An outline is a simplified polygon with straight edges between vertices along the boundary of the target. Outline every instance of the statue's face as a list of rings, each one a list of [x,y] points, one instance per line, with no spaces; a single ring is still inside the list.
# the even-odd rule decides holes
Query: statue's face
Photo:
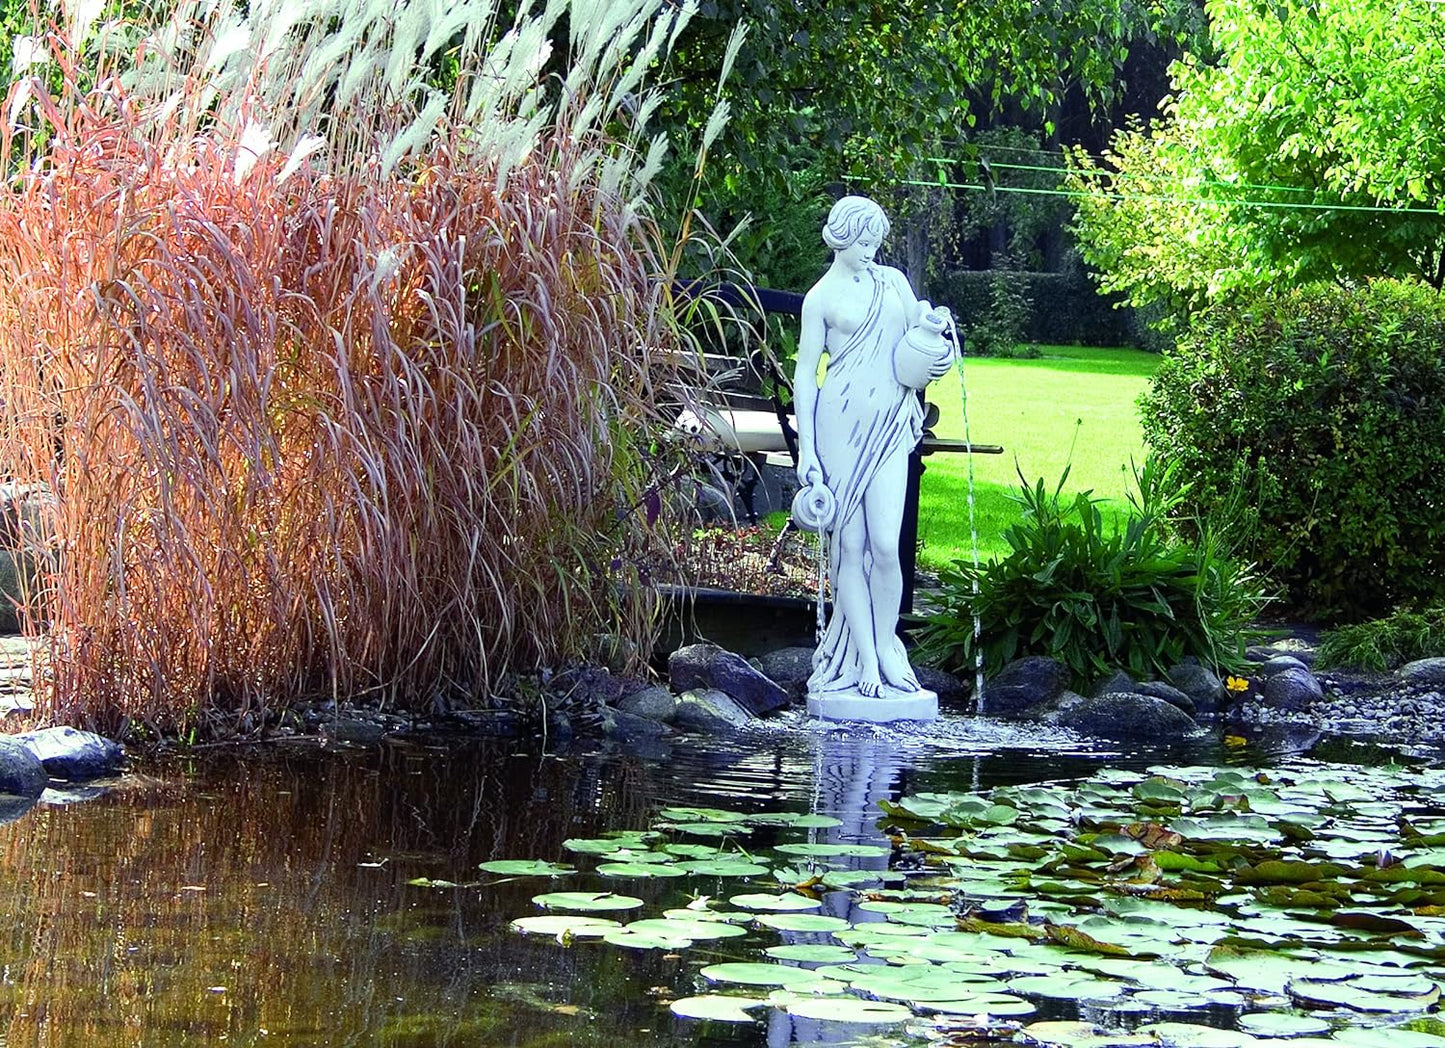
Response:
[[[865,230],[851,245],[837,252],[837,258],[850,268],[856,271],[865,270],[873,264],[874,258],[880,246],[880,238]]]

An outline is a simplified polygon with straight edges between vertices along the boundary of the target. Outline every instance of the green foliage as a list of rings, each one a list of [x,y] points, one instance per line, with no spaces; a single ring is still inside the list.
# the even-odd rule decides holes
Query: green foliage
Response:
[[[1201,518],[1238,513],[1240,549],[1285,587],[1292,603],[1310,613],[1354,617],[1384,612],[1402,601],[1445,595],[1445,528],[1440,511],[1445,492],[1445,298],[1417,282],[1378,281],[1350,290],[1324,283],[1212,308],[1197,316],[1179,348],[1165,357],[1142,404],[1146,441],[1190,483],[1187,506]]]
[[[942,611],[926,619],[918,634],[920,659],[949,668],[972,667],[977,643],[981,645],[987,672],[994,672],[1013,659],[1029,654],[1049,655],[1068,666],[1079,686],[1120,667],[1139,677],[1157,677],[1185,656],[1194,655],[1216,665],[1233,666],[1242,660],[1243,632],[1265,600],[1257,582],[1229,556],[1221,540],[1209,533],[1192,543],[1176,536],[1167,519],[1185,497],[1172,471],[1151,461],[1135,473],[1137,491],[1132,512],[1109,526],[1092,492],[1060,497],[1068,470],[1051,493],[1041,479],[1020,489],[1021,519],[1005,532],[1010,552],[1000,560],[977,568],[962,560],[943,572]],[[979,616],[980,640],[974,638],[974,614]]]
[[[1009,357],[1022,355],[1038,356],[1038,349],[1021,352],[1020,343],[1024,336],[1030,305],[1025,288],[1011,259],[1006,256],[998,267],[990,272],[988,305],[982,315],[973,319],[968,334],[968,349],[976,355]]]
[[[1114,294],[1101,294],[1081,267],[1068,265],[1062,273],[1046,273],[1011,270],[1008,278],[1025,300],[1026,308],[1020,341],[1038,344],[1113,347],[1128,345],[1135,341],[1137,333],[1129,310],[1114,308],[1121,298]],[[949,305],[954,311],[964,337],[972,339],[974,325],[989,315],[995,275],[991,270],[956,270],[929,282],[929,298]]]
[[[1322,666],[1347,666],[1376,671],[1392,669],[1412,660],[1437,656],[1445,651],[1445,603],[1437,602],[1420,609],[1400,608],[1382,618],[1338,627],[1322,635],[1317,655]]]
[[[1276,282],[1414,275],[1440,288],[1445,276],[1445,110],[1439,105],[1438,86],[1445,77],[1445,38],[1435,6],[1375,0],[1299,0],[1254,4],[1214,0],[1207,6],[1217,62],[1188,57],[1173,67],[1174,97],[1162,120],[1146,132],[1135,128],[1119,133],[1103,166],[1076,156],[1077,188],[1097,195],[1081,197],[1076,228],[1090,262],[1105,274],[1104,287],[1126,292],[1134,303],[1166,301],[1176,310],[1197,308],[1205,298]]]

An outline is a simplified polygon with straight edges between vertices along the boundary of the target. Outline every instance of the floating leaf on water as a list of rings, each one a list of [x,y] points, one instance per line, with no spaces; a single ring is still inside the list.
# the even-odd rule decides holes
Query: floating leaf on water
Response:
[[[1330,1024],[1318,1018],[1282,1012],[1255,1012],[1242,1014],[1237,1021],[1240,1028],[1246,1032],[1265,1037],[1283,1037],[1290,1038],[1328,1033],[1331,1029]]]
[[[740,822],[747,818],[745,814],[729,810],[707,807],[667,807],[658,812],[660,819],[673,823],[694,823],[717,822],[723,823]]]
[[[708,920],[691,920],[668,917],[643,919],[627,923],[626,929],[641,934],[648,934],[697,941],[704,941],[743,936],[747,934],[747,928],[725,922]]]
[[[750,1010],[761,1008],[767,1003],[758,998],[709,994],[684,998],[674,1001],[670,1006],[671,1013],[684,1018],[733,1023],[751,1023],[759,1021],[759,1017],[749,1014]]]
[[[606,892],[556,892],[533,896],[532,902],[547,909],[559,909],[579,911],[602,911],[634,909],[643,905],[643,900],[634,897]]]
[[[410,886],[443,889],[465,888],[478,886],[477,882],[461,883],[424,877],[417,877],[405,882]]]
[[[788,855],[819,858],[854,857],[880,858],[890,855],[890,849],[875,845],[828,843],[791,843],[778,845],[775,849],[779,853]]]
[[[510,925],[512,930],[527,934],[555,936],[568,936],[580,938],[602,936],[610,929],[621,927],[620,922],[603,918],[566,915],[545,915],[515,919]]]
[[[705,821],[681,823],[666,824],[666,828],[674,832],[698,836],[712,836],[723,837],[744,835],[752,832],[752,827],[738,822],[724,822],[720,821],[710,822]]]
[[[725,923],[745,925],[751,923],[756,915],[745,912],[712,910],[705,907],[697,908],[689,907],[687,908],[674,908],[665,910],[663,916],[670,919],[693,920],[711,923]]]
[[[834,936],[838,941],[848,945],[863,946],[879,942],[896,940],[903,937],[922,936],[928,934],[927,929],[918,926],[904,925],[895,925],[882,922],[860,924],[846,930],[834,932]]]
[[[691,874],[702,876],[733,877],[761,876],[770,872],[768,867],[741,859],[694,859],[678,863],[679,867]]]
[[[689,843],[669,843],[660,850],[669,855],[685,859],[715,859],[723,857],[725,854],[721,848],[716,845]]]
[[[602,939],[607,944],[625,948],[651,950],[656,949],[670,951],[686,949],[694,944],[692,939],[661,934],[655,932],[637,931],[628,926],[622,928],[609,930],[603,934]]]
[[[609,877],[646,879],[651,878],[669,878],[686,876],[687,872],[678,865],[670,864],[631,862],[606,862],[598,865],[597,872],[603,876]]]
[[[842,820],[831,816],[809,813],[778,812],[757,814],[747,816],[745,821],[751,824],[763,826],[776,826],[796,828],[835,828],[842,825]]]
[[[571,852],[600,855],[613,853],[623,848],[631,848],[644,849],[648,841],[656,839],[658,834],[645,832],[620,837],[587,839],[574,838],[563,841],[563,848]]]
[[[763,911],[802,911],[818,909],[822,905],[818,900],[793,892],[780,894],[750,893],[731,896],[728,902],[745,909]]]
[[[775,986],[787,988],[802,987],[824,983],[824,978],[811,970],[778,964],[735,962],[729,962],[704,967],[699,973],[710,982],[726,982],[746,985]]]
[[[878,883],[883,877],[881,871],[856,870],[832,870],[822,875],[822,885],[832,888],[846,888],[866,884]]]
[[[480,864],[479,869],[490,873],[513,876],[537,875],[542,876],[559,876],[577,872],[574,867],[540,860],[492,860]]]
[[[1127,991],[1128,987],[1123,983],[1067,973],[1056,975],[1037,975],[1016,977],[1008,980],[1008,987],[1015,992],[1066,1000],[1104,1000],[1119,996]]]
[[[1047,1021],[1030,1024],[1020,1031],[1020,1036],[1027,1041],[1036,1044],[1061,1048],[1145,1048],[1156,1044],[1155,1040],[1140,1034],[1133,1034],[1123,1031],[1106,1031],[1091,1023],[1079,1021]]]
[[[835,964],[849,963],[857,959],[854,951],[845,947],[828,944],[795,943],[769,947],[764,951],[766,955],[774,959],[796,961],[804,963]]]
[[[1400,1027],[1386,1028],[1363,1028],[1351,1027],[1334,1032],[1334,1041],[1350,1048],[1445,1048],[1445,1036]]]
[[[916,1003],[920,1010],[942,1014],[965,1015],[981,1015],[1003,1018],[1016,1018],[1034,1014],[1037,1010],[1036,1006],[1020,997],[999,993],[987,993],[949,1001],[929,1001]]]
[[[1198,1024],[1171,1022],[1160,1022],[1141,1026],[1134,1032],[1153,1038],[1157,1044],[1174,1048],[1255,1048],[1256,1043],[1253,1037],[1247,1034]]]
[[[1376,993],[1352,985],[1350,981],[1338,982],[1326,982],[1309,979],[1294,979],[1287,985],[1286,990],[1291,999],[1306,1006],[1325,1007],[1342,1007],[1354,1011],[1374,1013],[1385,1013],[1426,1010],[1438,1003],[1441,994],[1438,985],[1426,993],[1415,995]]]
[[[895,1024],[911,1018],[912,1010],[899,1005],[853,998],[819,998],[797,1000],[787,1006],[787,1011],[793,1016],[822,1021],[873,1024]]]
[[[756,918],[758,924],[775,930],[794,932],[834,932],[846,929],[850,926],[846,920],[828,915],[784,912],[785,913],[766,913]]]

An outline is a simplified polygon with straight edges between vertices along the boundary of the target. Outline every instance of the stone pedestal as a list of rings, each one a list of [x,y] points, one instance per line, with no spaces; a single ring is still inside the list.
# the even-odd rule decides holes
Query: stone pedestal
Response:
[[[938,719],[938,698],[936,693],[925,689],[914,692],[900,692],[885,685],[883,697],[871,697],[862,695],[855,690],[807,695],[807,711],[810,716],[833,721],[853,721],[873,723],[889,723],[899,721],[932,721]]]

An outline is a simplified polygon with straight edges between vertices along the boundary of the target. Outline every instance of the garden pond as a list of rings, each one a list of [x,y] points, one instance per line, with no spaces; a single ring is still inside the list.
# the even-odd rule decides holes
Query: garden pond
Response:
[[[1190,1048],[1236,1048],[1287,1035],[1295,1046],[1445,1047],[1431,1018],[1445,971],[1445,772],[1431,761],[1336,763],[1203,749],[1126,754],[1066,737],[958,717],[924,729],[823,729],[796,721],[734,738],[673,740],[659,753],[519,752],[516,743],[390,743],[381,748],[328,750],[305,743],[147,762],[90,798],[55,794],[0,830],[0,1046],[255,1045],[308,1046],[942,1044],[1001,1042],[1022,1030],[1048,1045],[1176,1044]]]

